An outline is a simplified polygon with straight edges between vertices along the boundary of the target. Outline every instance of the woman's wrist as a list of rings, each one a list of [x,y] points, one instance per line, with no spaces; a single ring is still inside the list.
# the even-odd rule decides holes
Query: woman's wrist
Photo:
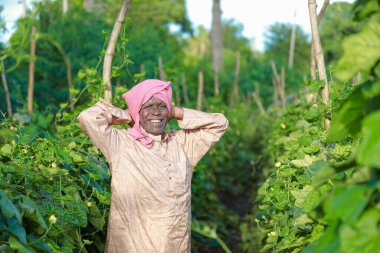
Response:
[[[181,120],[183,119],[184,111],[183,113],[183,108],[174,106],[172,108],[171,117],[172,119]]]

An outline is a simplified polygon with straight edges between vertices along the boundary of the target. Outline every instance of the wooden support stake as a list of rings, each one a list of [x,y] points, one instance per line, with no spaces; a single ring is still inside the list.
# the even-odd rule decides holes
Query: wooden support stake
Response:
[[[322,48],[318,29],[318,24],[316,10],[316,0],[308,0],[309,8],[310,22],[311,24],[312,38],[314,46],[314,56],[316,60],[319,78],[319,79],[324,81],[324,87],[322,90],[322,102],[326,105],[330,104],[329,103],[329,87],[326,72],[324,60],[324,57]],[[330,119],[326,118],[325,119],[325,127],[327,130],[330,124]]]
[[[239,88],[238,84],[239,80],[240,64],[240,52],[237,52],[236,55],[236,60],[235,69],[233,86],[233,90],[231,100],[231,106],[235,106],[234,105],[239,102]]]
[[[72,91],[72,78],[71,65],[71,61],[68,55],[67,57],[66,55],[65,59],[67,71],[67,78],[69,93],[69,103],[70,111],[73,112],[74,110],[74,103],[72,94],[71,89]]]
[[[202,109],[203,93],[203,71],[199,71],[198,74],[198,88],[197,105],[197,110],[201,110]]]
[[[1,60],[1,76],[4,89],[5,98],[6,102],[7,108],[8,117],[11,118],[12,116],[12,109],[10,97],[10,94],[6,78],[5,66],[4,65],[3,60]]]
[[[35,26],[32,27],[31,38],[30,56],[29,69],[28,89],[28,95],[27,104],[28,112],[31,116],[33,109],[33,103],[34,83],[34,73],[35,65],[36,45],[36,30]]]
[[[104,98],[110,103],[112,99],[112,95],[111,76],[112,62],[117,42],[122,26],[124,22],[127,10],[131,0],[125,0],[120,10],[117,18],[114,25],[109,41],[104,59],[103,66],[103,83],[105,84],[104,93]]]
[[[181,77],[182,89],[183,93],[183,97],[186,104],[189,103],[188,91],[187,90],[186,78],[184,74],[182,72]]]

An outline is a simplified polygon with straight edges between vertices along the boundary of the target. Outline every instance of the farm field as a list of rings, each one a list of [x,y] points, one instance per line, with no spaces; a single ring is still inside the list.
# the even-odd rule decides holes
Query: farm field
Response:
[[[380,252],[380,89],[380,2],[376,0],[357,1],[353,3],[324,1],[324,8],[317,13],[314,0],[304,1],[309,7],[312,31],[311,36],[295,24],[275,23],[266,29],[265,51],[258,52],[242,34],[242,26],[237,20],[223,20],[219,0],[214,0],[210,15],[214,20],[210,32],[202,26],[195,30],[187,16],[185,0],[102,1],[92,0],[44,0],[33,3],[17,21],[16,29],[7,42],[0,42],[0,112],[0,252],[104,252],[111,201],[111,180],[110,163],[81,128],[77,118],[80,113],[104,98],[117,107],[128,109],[122,95],[143,80],[154,78],[172,82],[173,96],[172,102],[175,106],[225,114],[229,122],[228,130],[195,167],[191,185],[191,253],[239,252],[244,253],[286,252],[321,253],[367,253]],[[0,2],[0,36],[5,33],[4,10],[8,5]],[[167,131],[180,129],[173,119],[166,127]],[[181,27],[173,33],[170,25]],[[119,125],[114,128],[123,129],[128,125]]]

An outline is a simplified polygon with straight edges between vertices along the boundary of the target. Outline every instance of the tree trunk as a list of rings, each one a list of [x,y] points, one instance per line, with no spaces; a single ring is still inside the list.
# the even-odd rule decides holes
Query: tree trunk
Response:
[[[143,74],[145,73],[145,66],[146,65],[142,64],[140,66],[140,73]]]
[[[222,15],[220,0],[213,0],[212,15],[211,39],[211,46],[212,64],[214,72],[214,94],[217,95],[219,94],[219,73],[222,67],[223,63],[223,59],[222,48],[223,48],[222,41],[222,30],[221,13]]]
[[[162,57],[160,57],[158,58],[159,72],[159,79],[161,80],[165,80],[166,77],[163,66],[163,62]]]
[[[184,74],[182,72],[181,76],[181,80],[183,93],[183,97],[186,104],[189,103],[188,91],[187,90],[186,78]]]
[[[287,108],[286,107],[285,90],[285,69],[282,65],[281,70],[281,75],[280,88],[279,92],[280,96],[283,109]]]
[[[30,54],[29,71],[28,90],[28,99],[27,103],[28,107],[28,112],[31,116],[32,115],[33,107],[33,103],[34,83],[34,77],[35,61],[36,41],[36,30],[35,26],[32,27],[31,40]]]
[[[231,106],[233,106],[237,103],[239,102],[239,91],[238,84],[239,80],[240,64],[240,52],[237,52],[236,55],[236,62],[235,69],[233,86],[233,90],[231,100]]]
[[[198,88],[197,105],[197,110],[201,110],[202,109],[203,93],[203,71],[199,71],[198,74]]]
[[[83,8],[89,12],[92,12],[94,8],[94,0],[84,0],[83,3]]]
[[[272,60],[270,60],[271,68],[272,66],[273,75],[274,75],[272,80],[273,84],[274,92],[274,102],[275,106],[279,105],[279,99],[281,102],[282,105],[281,90],[281,80],[279,75],[278,74],[276,66],[274,61]]]
[[[70,111],[73,112],[74,110],[74,103],[72,94],[71,89],[72,91],[72,78],[71,65],[71,61],[68,55],[67,57],[66,55],[65,59],[67,71],[67,79],[69,94],[69,103]]]
[[[291,34],[291,38],[289,52],[289,58],[288,63],[289,69],[292,69],[294,60],[295,41],[296,39],[296,24],[294,23],[292,27]]]
[[[219,73],[215,71],[214,72],[214,94],[215,96],[219,95]]]
[[[131,0],[125,0],[120,10],[117,18],[114,25],[108,44],[106,52],[104,59],[103,68],[103,83],[105,84],[104,99],[111,103],[112,97],[111,74],[112,62],[119,34],[125,19],[126,13]]]
[[[314,55],[314,44],[312,39],[311,46],[311,58],[310,56],[311,62],[311,66],[310,64],[311,70],[311,81],[316,80],[316,63]],[[325,0],[321,10],[319,14],[318,13],[317,22],[318,27],[324,14],[329,4],[329,0]]]
[[[5,98],[6,102],[7,108],[8,117],[11,118],[12,116],[12,108],[11,104],[10,95],[6,78],[5,66],[4,65],[3,60],[1,60],[1,76],[4,89]]]
[[[324,87],[322,90],[322,102],[327,105],[329,104],[329,90],[328,83],[325,66],[324,59],[323,51],[320,40],[318,28],[318,24],[316,10],[316,0],[308,0],[309,6],[309,11],[311,27],[314,52],[314,56],[317,64],[319,79],[324,81]],[[328,128],[329,126],[330,120],[327,118],[325,118],[325,127]]]
[[[22,16],[21,14],[22,18],[26,17],[27,11],[27,4],[26,0],[22,0]]]
[[[68,11],[69,6],[68,1],[69,0],[63,0],[62,3],[63,16],[64,14],[65,16]]]

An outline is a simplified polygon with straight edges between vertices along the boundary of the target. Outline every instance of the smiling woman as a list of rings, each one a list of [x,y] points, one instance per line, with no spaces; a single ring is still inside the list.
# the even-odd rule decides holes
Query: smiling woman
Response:
[[[174,107],[171,103],[172,93],[171,83],[153,79],[149,79],[138,84],[122,96],[128,105],[128,110],[123,110],[115,107],[104,100],[85,110],[79,115],[78,119],[83,129],[90,137],[93,142],[102,152],[109,162],[112,174],[111,183],[112,195],[106,246],[106,253],[118,252],[191,253],[190,241],[191,225],[191,180],[195,165],[221,137],[227,129],[228,121],[222,114],[212,114],[185,108]],[[181,130],[167,133],[163,130],[170,119],[177,119]],[[125,124],[134,125],[127,130],[112,128],[112,124]]]

